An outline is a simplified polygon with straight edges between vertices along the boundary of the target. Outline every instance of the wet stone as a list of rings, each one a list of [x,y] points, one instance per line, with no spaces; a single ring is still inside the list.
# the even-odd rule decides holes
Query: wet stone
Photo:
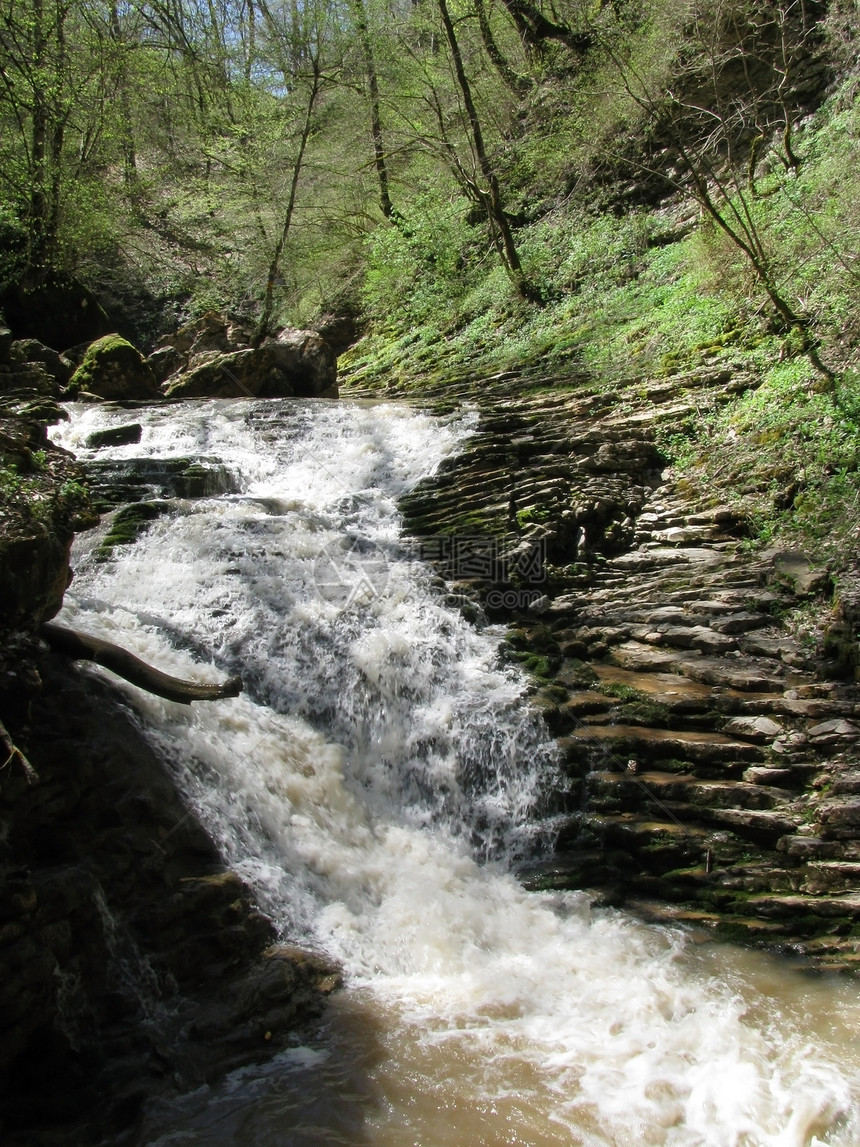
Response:
[[[763,743],[774,738],[783,732],[783,727],[768,717],[737,717],[728,722],[722,729],[725,734],[731,736],[737,736],[759,743]]]

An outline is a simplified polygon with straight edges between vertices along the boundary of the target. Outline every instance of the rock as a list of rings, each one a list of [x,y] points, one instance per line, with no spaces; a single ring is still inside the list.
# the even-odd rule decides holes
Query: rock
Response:
[[[50,655],[39,664],[46,689],[34,699],[27,749],[39,779],[16,786],[14,769],[4,771],[0,802],[4,833],[0,891],[0,935],[4,972],[0,980],[0,1118],[4,1130],[26,1127],[28,1143],[90,1143],[116,1140],[100,1123],[125,1094],[137,1093],[139,1102],[200,1086],[247,1062],[257,1063],[286,1047],[301,1023],[314,1019],[340,981],[339,968],[315,954],[277,944],[273,927],[255,908],[250,892],[236,875],[222,868],[215,847],[175,789],[162,765],[108,685],[80,675]],[[43,1120],[56,1124],[43,1136]]]
[[[0,413],[17,416],[29,422],[39,422],[46,425],[56,423],[66,416],[59,402],[62,393],[60,385],[48,374],[41,363],[23,363],[0,366]]]
[[[648,646],[635,641],[629,641],[613,649],[609,658],[610,662],[624,669],[636,671],[641,670],[649,670],[655,672],[664,672],[673,670],[682,658],[682,654],[672,651],[656,650]]]
[[[771,563],[774,570],[774,580],[787,588],[798,597],[806,597],[814,594],[827,592],[833,586],[828,570],[815,570],[806,556],[798,551],[773,551],[762,553],[762,559]]]
[[[855,891],[860,885],[860,865],[855,861],[830,861],[822,860],[808,865],[801,890],[806,893],[816,895]]]
[[[860,801],[853,800],[843,798],[820,808],[818,812],[818,818],[822,825],[839,827],[848,826],[860,828]]]
[[[290,331],[281,333],[277,340],[261,346],[212,356],[196,366],[192,363],[188,370],[171,376],[166,385],[165,394],[171,398],[210,397],[337,397],[335,351],[314,331]]]
[[[748,783],[769,786],[786,786],[792,781],[792,770],[788,768],[753,766],[743,772],[743,780]]]
[[[250,330],[238,323],[233,322],[215,312],[208,312],[180,328],[177,332],[164,338],[160,341],[158,350],[172,349],[183,357],[186,361],[204,353],[213,352],[225,353],[247,347],[252,337]]]
[[[169,345],[155,349],[146,360],[159,384],[163,383],[172,375],[183,367],[187,361],[187,356],[183,355],[179,350]]]
[[[149,458],[128,458],[96,459],[87,462],[85,467],[94,500],[100,512],[129,502],[138,503],[168,497],[191,498],[210,497],[225,493],[235,493],[241,489],[241,484],[235,474],[218,460],[199,456],[195,458],[182,457],[165,459]]]
[[[69,554],[74,528],[82,524],[78,519],[88,511],[86,493],[81,484],[83,475],[80,467],[69,454],[54,447],[47,441],[44,424],[22,418],[0,418],[0,476],[4,477],[0,515],[0,635],[19,628],[34,630],[58,611],[70,579]],[[0,641],[0,659],[5,650]]]
[[[654,540],[660,543],[671,546],[687,546],[711,535],[710,527],[703,526],[680,527],[676,526],[654,532]]]
[[[0,319],[0,364],[7,364],[10,360],[10,355],[14,337],[12,332]]]
[[[356,342],[360,334],[359,325],[355,317],[348,314],[325,314],[315,323],[315,329],[329,344],[338,356],[343,353]]]
[[[739,612],[718,619],[711,622],[712,629],[724,634],[741,634],[773,624],[773,619],[761,613],[745,612]]]
[[[91,449],[99,449],[111,446],[119,446],[139,443],[142,436],[142,424],[134,423],[93,432],[85,439],[85,445]]]
[[[33,522],[27,535],[15,537],[3,536],[0,540],[0,631],[22,628],[35,630],[42,622],[52,619],[61,608],[64,594],[71,580],[69,561],[72,537],[70,530],[64,538],[57,535],[43,523]]]
[[[656,626],[667,624],[675,626],[693,626],[697,623],[681,609],[675,606],[666,606],[653,610],[648,614],[646,619],[649,625]]]
[[[99,339],[90,345],[81,364],[71,377],[69,391],[91,394],[103,399],[113,400],[136,399],[146,400],[160,398],[160,393],[154,374],[139,351],[130,343],[116,334],[111,334]]]
[[[792,636],[789,618],[801,595],[828,587],[803,556],[772,552],[762,560],[737,546],[750,527],[734,510],[708,506],[709,494],[667,470],[658,479],[644,438],[655,429],[697,413],[681,390],[706,385],[714,402],[751,384],[726,371],[613,391],[523,394],[522,379],[513,374],[433,384],[433,398],[471,403],[479,411],[477,433],[405,505],[406,530],[431,541],[430,558],[448,578],[450,567],[433,556],[432,538],[480,532],[499,538],[499,554],[510,555],[537,526],[546,554],[547,629],[565,657],[591,659],[574,678],[565,665],[552,670],[552,685],[536,682],[535,702],[560,742],[563,779],[556,794],[569,814],[555,847],[598,857],[597,863],[552,873],[549,886],[574,887],[617,884],[627,896],[643,895],[708,909],[707,920],[742,941],[792,945],[832,928],[827,917],[813,925],[802,910],[777,921],[756,919],[745,903],[750,893],[786,894],[801,888],[807,858],[860,863],[860,814],[848,807],[860,799],[855,735],[836,724],[814,739],[801,729],[838,718],[860,726],[860,690],[846,683],[824,689],[812,647]],[[831,677],[860,680],[860,569],[854,583],[840,571],[840,615],[835,618],[826,671]],[[526,666],[540,651],[530,631],[518,647]],[[848,966],[846,956],[829,954],[828,966]],[[481,600],[489,587],[475,582],[472,587]],[[846,867],[838,880],[857,879]],[[600,864],[611,852],[618,864]]]
[[[783,727],[768,717],[761,716],[759,717],[737,717],[731,720],[723,727],[723,731],[726,735],[739,737],[759,743],[763,743],[776,737],[783,732]]]
[[[28,362],[41,364],[49,375],[63,388],[68,384],[72,371],[67,361],[63,359],[59,353],[36,339],[22,339],[14,342],[11,349],[11,357],[13,361],[23,363]]]
[[[808,735],[813,738],[817,737],[834,735],[839,737],[856,736],[860,730],[857,726],[848,721],[840,719],[834,719],[822,722],[814,726],[808,730]]]
[[[704,653],[722,653],[735,648],[737,643],[730,637],[722,635],[707,627],[698,625],[690,626],[681,626],[666,624],[657,626],[657,632],[661,638],[660,644],[665,643],[680,649],[696,649]]]
[[[708,810],[709,818],[714,822],[728,827],[740,835],[768,846],[774,846],[778,839],[796,829],[797,825],[795,821],[780,811],[740,809],[724,809],[717,808]]]
[[[775,670],[768,673],[747,661],[741,660],[734,662],[729,658],[704,658],[696,661],[684,660],[680,667],[684,675],[696,681],[715,686],[724,686],[744,692],[769,692],[782,689]]]

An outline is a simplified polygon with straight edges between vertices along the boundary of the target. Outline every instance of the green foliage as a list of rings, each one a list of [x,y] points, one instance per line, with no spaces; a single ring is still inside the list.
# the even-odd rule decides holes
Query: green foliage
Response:
[[[93,519],[88,490],[76,479],[63,479],[61,471],[65,460],[42,450],[28,452],[18,460],[0,460],[0,532],[7,536],[31,533],[34,529],[42,532],[46,527],[64,532],[71,526],[85,522],[91,525]]]
[[[406,322],[423,322],[437,318],[439,306],[450,308],[465,292],[468,281],[467,261],[470,250],[480,245],[473,227],[467,222],[468,202],[454,191],[443,187],[422,189],[393,224],[378,227],[367,239],[367,268],[364,281],[363,297],[367,314],[383,328],[390,328]]]

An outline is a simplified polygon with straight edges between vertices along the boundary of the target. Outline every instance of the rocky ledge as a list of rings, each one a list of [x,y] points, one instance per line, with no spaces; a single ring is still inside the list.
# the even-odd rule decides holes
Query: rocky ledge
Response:
[[[756,385],[755,378],[716,368],[607,390],[580,379],[500,375],[490,379],[445,380],[421,390],[421,400],[440,411],[469,403],[480,410],[479,427],[462,452],[403,502],[406,530],[441,571],[453,600],[471,613],[509,622],[507,653],[532,671],[534,699],[561,748],[556,855],[522,873],[531,888],[590,888],[597,903],[624,904],[650,918],[686,922],[731,938],[779,948],[817,968],[846,970],[860,966],[860,696],[856,681],[860,570],[842,569],[837,598],[829,575],[798,553],[762,552],[749,541],[747,525],[732,509],[695,494],[666,470],[658,435]],[[375,393],[347,385],[347,395]]]

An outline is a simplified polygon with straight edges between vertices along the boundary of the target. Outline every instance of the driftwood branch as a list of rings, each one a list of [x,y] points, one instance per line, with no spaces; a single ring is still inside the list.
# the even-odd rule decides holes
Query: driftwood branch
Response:
[[[232,677],[218,685],[200,684],[171,676],[151,666],[126,650],[108,641],[50,622],[42,626],[41,633],[53,650],[76,659],[90,660],[110,670],[124,679],[148,692],[172,701],[187,704],[199,700],[214,700],[236,696],[244,689],[240,677]]]

